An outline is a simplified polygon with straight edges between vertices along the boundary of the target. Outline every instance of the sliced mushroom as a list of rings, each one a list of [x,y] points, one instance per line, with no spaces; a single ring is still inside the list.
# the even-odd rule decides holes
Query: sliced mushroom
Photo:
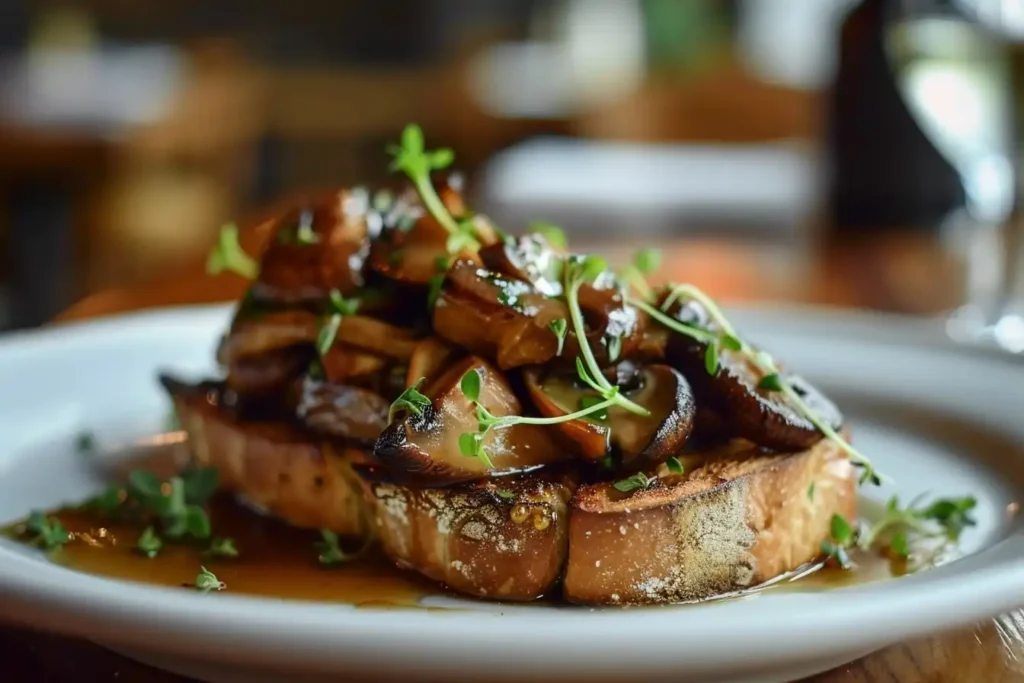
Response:
[[[417,342],[408,365],[405,382],[405,386],[413,386],[419,379],[437,376],[443,367],[454,359],[460,353],[457,349],[435,337],[430,337]]]
[[[641,369],[634,386],[622,392],[625,397],[649,410],[650,416],[641,416],[616,406],[607,409],[607,418],[599,420],[583,418],[556,424],[562,432],[574,444],[579,456],[590,461],[598,461],[611,453],[621,469],[634,470],[654,466],[679,452],[686,442],[693,428],[695,405],[689,384],[680,373],[665,365],[651,365]],[[596,402],[601,400],[597,392],[576,382],[573,378],[563,374],[549,374],[542,377],[540,370],[532,368],[524,373],[526,386],[538,411],[548,417],[559,417],[582,409],[586,401]]]
[[[321,355],[321,361],[326,379],[333,384],[365,385],[388,373],[392,365],[388,358],[347,344],[335,344],[326,354]]]
[[[672,333],[667,350],[669,361],[690,379],[701,403],[713,408],[730,427],[734,433],[767,448],[784,451],[808,448],[822,439],[822,434],[783,393],[760,386],[765,375],[747,355],[722,348],[718,354],[719,369],[713,376],[708,374],[705,364],[707,345],[678,333]],[[784,378],[819,418],[836,430],[842,427],[843,417],[836,405],[802,378],[794,374],[784,373]],[[708,320],[706,311],[695,301],[671,309],[672,315],[683,322],[708,329],[716,329]]]
[[[385,214],[384,219],[386,230],[380,239],[373,241],[369,262],[372,269],[396,282],[425,286],[444,269],[438,265],[449,261],[448,240],[451,234],[424,207],[416,192],[410,189],[402,194]],[[459,184],[450,177],[438,189],[438,193],[449,212],[457,218],[464,216],[466,211],[460,192],[456,189]],[[474,220],[474,232],[477,238],[485,243],[493,241],[493,229],[483,223]],[[475,259],[475,255],[467,250],[459,257]]]
[[[568,313],[563,302],[545,297],[527,283],[491,274],[469,261],[459,260],[451,268],[433,310],[433,324],[435,332],[446,340],[494,360],[503,369],[546,362],[558,353],[558,339],[547,325],[557,319],[567,319]]]
[[[658,475],[623,486],[624,480],[580,486],[572,500],[569,530],[569,557],[563,591],[569,601],[588,604],[648,604],[696,601],[748,589],[797,569],[820,556],[821,543],[830,537],[830,522],[835,513],[852,520],[856,514],[856,471],[842,451],[832,441],[825,441],[795,454],[768,455],[749,442],[738,439],[713,451],[688,455],[681,475],[662,468]],[[806,495],[813,484],[815,494]]]
[[[558,297],[563,293],[562,281],[564,262],[564,256],[553,249],[541,234],[528,234],[521,237],[499,242],[480,250],[480,258],[488,270],[530,283],[537,291],[546,296]]]
[[[289,310],[272,312],[253,317],[236,318],[229,332],[223,340],[218,350],[218,360],[226,366],[240,359],[288,347],[315,344],[321,324],[320,318],[312,313],[301,310]]]
[[[315,356],[315,350],[309,346],[299,346],[275,349],[264,353],[235,359],[227,365],[226,380],[227,386],[240,395],[248,397],[283,398],[283,393],[289,384],[304,373]]]
[[[372,220],[368,192],[357,188],[338,191],[301,203],[279,219],[275,234],[261,260],[259,276],[253,287],[254,294],[258,299],[283,303],[299,303],[325,300],[333,288],[346,295],[364,285],[362,266],[370,251],[370,242],[380,230],[379,221]]]
[[[499,417],[522,414],[522,406],[500,371],[478,357],[468,357],[451,366],[437,377],[429,380],[421,390],[432,402],[418,414],[408,413],[389,425],[377,441],[373,454],[396,482],[435,486],[529,470],[568,458],[567,454],[556,445],[546,427],[521,424],[489,431],[481,443],[494,467],[488,467],[480,457],[464,454],[460,446],[460,436],[479,433],[476,410],[460,389],[460,381],[467,372],[476,371],[480,376],[479,403],[493,415]]]
[[[396,326],[367,316],[354,315],[343,317],[339,326],[336,340],[340,342],[398,360],[408,361],[416,345],[416,335],[412,330]]]
[[[292,389],[295,393],[296,417],[315,434],[343,439],[359,446],[371,447],[385,427],[390,404],[388,400],[376,393],[359,387],[327,383],[306,377],[296,382]]]

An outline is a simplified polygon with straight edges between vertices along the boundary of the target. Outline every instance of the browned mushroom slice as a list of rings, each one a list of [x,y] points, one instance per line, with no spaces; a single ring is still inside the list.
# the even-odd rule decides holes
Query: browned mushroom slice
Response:
[[[569,557],[563,591],[569,601],[590,604],[647,604],[695,601],[749,589],[798,568],[820,556],[821,542],[828,540],[833,513],[852,520],[856,513],[856,472],[837,444],[826,440],[803,452],[769,456],[751,443],[738,440],[718,450],[686,458],[695,465],[679,476],[661,468],[661,476],[638,490],[623,492],[610,482],[580,487],[571,502]],[[806,493],[813,484],[814,496]]]
[[[298,394],[294,399],[296,417],[315,434],[344,439],[361,446],[371,447],[387,424],[389,401],[376,393],[360,387],[327,383],[306,377],[293,384],[292,390]]]
[[[481,458],[463,454],[460,444],[461,435],[478,433],[478,419],[473,405],[461,392],[460,381],[467,372],[475,369],[480,375],[479,403],[492,414],[499,417],[522,414],[522,406],[503,375],[494,367],[477,357],[468,357],[453,365],[439,376],[428,381],[421,391],[433,402],[418,414],[408,414],[395,421],[380,435],[373,454],[396,482],[438,486],[496,475],[529,470],[568,458],[567,454],[556,445],[546,427],[521,424],[489,431],[482,443],[493,466],[489,468]]]
[[[325,378],[330,382],[336,384],[362,384],[388,372],[391,366],[390,362],[386,357],[344,344],[336,344],[326,354],[321,355],[321,361],[324,371]]]
[[[374,242],[371,248],[369,265],[377,272],[397,282],[418,285],[428,285],[434,277],[444,273],[444,265],[449,261],[448,240],[451,233],[425,210],[415,191],[410,189],[399,196],[383,219],[387,228],[382,237]],[[460,193],[451,179],[438,186],[438,193],[449,212],[456,217],[464,217],[466,210]],[[475,235],[486,244],[493,240],[493,229],[483,223],[474,221]],[[459,257],[475,259],[475,255],[467,251]]]
[[[577,448],[578,454],[586,460],[597,461],[610,454],[615,455],[621,469],[633,470],[652,466],[664,461],[681,450],[692,430],[695,412],[694,400],[688,383],[680,373],[665,365],[652,365],[641,368],[632,387],[627,386],[622,395],[650,411],[650,416],[641,416],[616,406],[608,409],[602,419],[577,419],[556,425]],[[602,399],[592,388],[580,386],[572,377],[561,374],[549,374],[543,377],[538,369],[532,368],[524,373],[526,386],[538,411],[548,417],[558,417],[584,408]]]
[[[311,441],[308,436],[283,423],[242,421],[221,406],[217,392],[205,386],[193,387],[162,378],[172,398],[183,429],[187,432],[189,448],[196,463],[217,468],[221,489],[241,496],[251,503],[294,526],[306,528],[328,528],[343,536],[362,536],[368,532],[371,522],[364,504],[361,480],[352,470],[352,464],[366,459],[360,452]]]
[[[558,353],[558,339],[548,326],[554,319],[567,319],[568,313],[563,302],[545,297],[526,283],[491,274],[469,261],[461,260],[452,265],[433,311],[433,327],[439,336],[471,351],[495,360],[501,369],[509,369],[523,365],[545,363]]]
[[[236,318],[218,350],[218,360],[226,365],[238,359],[288,347],[314,344],[321,326],[320,318],[312,313],[300,310],[271,312],[250,318]]]
[[[667,351],[670,362],[690,379],[700,401],[715,409],[736,434],[768,448],[781,451],[797,450],[809,447],[821,439],[822,434],[783,393],[760,386],[765,375],[747,355],[723,348],[718,355],[720,367],[714,376],[709,375],[705,366],[706,345],[674,332],[670,338]],[[844,418],[836,405],[802,378],[786,372],[785,379],[817,416],[834,429],[840,429]],[[703,308],[697,302],[689,302],[682,306],[674,306],[671,312],[678,319],[688,324],[713,329]]]
[[[354,315],[342,317],[335,341],[396,360],[409,361],[417,341],[415,333],[411,330],[393,325],[367,316]]]
[[[241,395],[248,396],[280,396],[292,381],[304,373],[315,356],[315,350],[308,346],[275,349],[262,354],[238,358],[227,365],[226,383],[229,388]]]
[[[371,240],[378,229],[369,218],[371,213],[368,192],[359,188],[335,192],[298,205],[279,220],[275,234],[261,260],[259,276],[252,289],[258,299],[286,303],[297,303],[326,300],[332,289],[346,294],[363,286],[362,266],[369,253]]]
[[[430,337],[417,342],[408,365],[405,382],[405,386],[412,386],[422,378],[434,377],[438,375],[443,367],[457,356],[460,351],[436,337]]]
[[[458,260],[449,270],[433,312],[433,325],[437,335],[496,361],[502,369],[546,363],[558,357],[561,364],[573,367],[580,352],[570,321],[570,313],[564,300],[547,297],[528,282],[482,269],[472,261]],[[643,320],[634,308],[625,305],[618,290],[588,285],[581,287],[579,299],[590,347],[598,363],[603,366],[631,355],[635,352],[642,338]],[[569,329],[560,353],[558,339],[549,326],[554,320],[565,320]],[[611,348],[613,337],[618,348],[613,353]]]
[[[547,296],[559,296],[563,293],[562,281],[564,256],[554,250],[543,236],[538,234],[530,234],[521,237],[499,242],[480,250],[480,257],[488,270],[530,283],[540,293]]]
[[[529,475],[504,477],[447,488],[411,488],[388,482],[370,481],[366,483],[367,497],[377,524],[379,539],[386,553],[401,567],[414,570],[459,592],[485,598],[516,601],[536,600],[554,590],[566,560],[568,516],[567,503],[577,485],[572,475],[538,473]]]

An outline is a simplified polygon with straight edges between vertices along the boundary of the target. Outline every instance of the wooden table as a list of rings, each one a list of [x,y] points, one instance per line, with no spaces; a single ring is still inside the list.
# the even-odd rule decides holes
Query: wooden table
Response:
[[[926,235],[894,235],[818,245],[769,246],[702,241],[664,245],[666,278],[691,280],[726,300],[772,299],[855,307],[868,307],[919,313],[935,313],[956,302],[957,263]],[[1016,611],[962,631],[897,645],[810,680],[816,683],[921,683],[981,683],[1024,682],[1024,611]],[[82,680],[125,683],[182,683],[184,679],[142,666],[87,642],[0,627],[0,679],[23,682]],[[230,276],[208,279],[198,265],[174,280],[153,284],[150,288],[102,293],[84,300],[62,316],[62,320],[81,319],[148,307],[229,299],[240,292],[244,283]],[[265,237],[258,229],[243,238],[250,250]],[[622,258],[627,252],[613,244],[600,249],[613,258]]]

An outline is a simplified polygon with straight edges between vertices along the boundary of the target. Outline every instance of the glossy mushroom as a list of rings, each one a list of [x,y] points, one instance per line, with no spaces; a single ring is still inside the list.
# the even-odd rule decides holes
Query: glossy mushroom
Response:
[[[296,417],[312,432],[319,435],[343,439],[360,447],[371,447],[386,425],[390,402],[376,393],[360,387],[327,383],[307,377],[295,383],[291,390],[296,394],[294,399]]]
[[[289,304],[325,301],[332,289],[347,294],[364,285],[362,267],[370,251],[370,242],[381,226],[371,218],[369,193],[361,188],[341,190],[300,202],[277,221],[272,238],[261,260],[259,276],[253,286],[253,294],[260,300]]]
[[[650,415],[642,416],[617,406],[608,409],[603,419],[580,418],[555,425],[571,443],[581,458],[596,462],[612,454],[616,466],[624,470],[635,470],[656,465],[676,454],[683,448],[693,428],[695,409],[694,399],[688,383],[680,373],[665,365],[651,365],[640,369],[633,385],[622,392],[627,398],[650,411]],[[587,401],[595,402],[601,400],[595,391],[576,382],[573,377],[563,374],[542,375],[540,370],[532,368],[524,372],[524,380],[531,399],[539,412],[548,417],[559,417],[581,409]]]
[[[418,413],[411,412],[401,415],[382,433],[374,448],[374,457],[386,467],[394,482],[437,486],[515,472],[528,471],[541,466],[566,459],[567,455],[552,439],[546,427],[520,424],[489,431],[482,443],[493,466],[489,468],[481,458],[463,453],[459,443],[461,435],[478,433],[478,422],[475,408],[462,392],[459,382],[468,371],[477,371],[480,376],[479,403],[497,417],[522,414],[522,405],[499,370],[479,357],[468,357],[447,368],[440,376],[430,379],[421,389],[431,402]]]
[[[765,375],[747,355],[723,348],[718,355],[719,367],[715,375],[709,375],[705,365],[707,345],[678,333],[671,333],[666,353],[671,364],[685,373],[694,386],[699,402],[714,410],[734,433],[767,448],[782,451],[794,451],[810,447],[822,439],[822,433],[784,394],[762,386]],[[835,404],[802,378],[790,373],[783,373],[784,377],[806,404],[827,424],[837,431],[842,426],[843,416]],[[672,307],[671,314],[685,323],[714,330],[703,307],[694,301]]]

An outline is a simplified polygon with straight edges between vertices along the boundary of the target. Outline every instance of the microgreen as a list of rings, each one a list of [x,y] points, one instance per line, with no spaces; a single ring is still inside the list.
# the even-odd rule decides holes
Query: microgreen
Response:
[[[622,338],[618,336],[613,336],[608,339],[607,345],[608,351],[608,361],[613,362],[620,357],[622,348]]]
[[[77,453],[85,454],[93,452],[95,448],[95,438],[92,432],[86,431],[82,431],[77,435],[75,443]]]
[[[424,409],[431,405],[430,399],[422,393],[418,391],[418,387],[423,383],[425,378],[421,377],[412,385],[404,390],[395,400],[390,407],[388,415],[388,423],[393,422],[396,415],[399,411],[406,410],[417,416],[422,415]]]
[[[435,305],[446,277],[444,273],[433,275],[428,281],[427,307],[432,309]]]
[[[313,213],[310,211],[304,211],[301,216],[296,231],[295,238],[297,243],[303,245],[311,245],[320,242],[320,237],[313,231]]]
[[[661,250],[648,248],[640,251],[635,254],[633,260],[633,266],[642,274],[649,275],[657,271],[660,267],[662,259]]]
[[[529,224],[528,228],[529,232],[540,234],[551,246],[563,249],[567,248],[568,242],[564,230],[560,227],[552,223],[544,221],[534,221]]]
[[[317,348],[321,357],[328,353],[336,340],[343,317],[355,315],[362,301],[355,297],[347,299],[336,289],[332,289],[329,294],[329,312],[318,333],[317,342]]]
[[[837,444],[850,458],[853,463],[863,469],[860,479],[861,484],[868,482],[879,484],[883,481],[883,475],[876,471],[870,460],[858,451],[806,403],[803,398],[781,374],[776,362],[768,353],[756,349],[740,339],[731,324],[714,301],[701,290],[691,285],[674,285],[660,309],[643,301],[631,299],[631,303],[670,329],[708,345],[705,357],[705,369],[711,374],[716,374],[719,368],[719,352],[722,347],[743,355],[759,370],[768,386],[761,387],[772,391],[774,386],[793,405],[796,410],[827,438]],[[719,329],[718,333],[683,323],[666,314],[677,301],[684,296],[702,305]]]
[[[494,493],[499,497],[505,500],[511,500],[515,497],[514,492],[508,489],[499,489]]]
[[[135,548],[140,553],[146,557],[151,559],[156,557],[162,547],[162,541],[152,526],[147,526],[137,540]]]
[[[97,495],[85,501],[78,506],[80,509],[92,511],[107,515],[115,514],[121,507],[128,497],[128,493],[126,489],[117,485],[110,485]]]
[[[556,355],[561,355],[564,347],[564,344],[567,333],[567,320],[560,318],[549,322],[547,326],[557,338],[557,348]]]
[[[400,145],[390,145],[387,150],[393,158],[390,168],[393,172],[402,172],[412,181],[426,208],[437,221],[449,234],[448,250],[453,253],[466,249],[475,250],[480,247],[473,234],[471,225],[469,231],[455,219],[447,209],[433,186],[430,176],[431,171],[444,169],[454,161],[454,154],[451,149],[446,148],[430,151],[426,150],[422,131],[418,125],[408,124],[403,131]]]
[[[857,535],[849,521],[839,514],[833,514],[830,523],[830,539],[821,543],[821,553],[829,560],[837,564],[840,568],[847,569],[851,566],[848,549],[857,543]]]
[[[629,411],[639,415],[646,416],[650,414],[648,410],[621,395],[617,387],[612,385],[603,375],[588,342],[581,309],[578,298],[580,287],[586,283],[591,283],[607,269],[607,262],[602,258],[595,255],[569,257],[564,275],[565,281],[564,289],[566,301],[570,314],[570,318],[582,356],[577,357],[577,369],[581,380],[599,392],[604,399]]]
[[[206,467],[189,470],[164,482],[152,473],[144,471],[133,471],[129,476],[128,495],[139,504],[142,510],[159,518],[165,537],[176,539],[188,536],[199,540],[209,538],[211,531],[210,519],[202,506],[216,490],[218,483],[218,474],[215,468]]]
[[[615,482],[613,485],[616,490],[627,493],[646,488],[656,481],[656,478],[649,478],[642,472],[639,472],[627,478]]]
[[[678,474],[682,474],[684,471],[684,467],[682,463],[676,456],[671,456],[665,463],[668,470],[673,473]]]
[[[939,499],[926,506],[918,506],[918,500],[912,501],[905,509],[900,507],[898,497],[893,496],[887,503],[883,517],[868,528],[861,537],[860,545],[866,548],[884,541],[888,537],[888,546],[900,555],[893,540],[902,535],[904,543],[910,538],[921,539],[937,539],[951,543],[957,542],[964,529],[976,524],[971,512],[976,506],[976,499],[970,496],[959,498]]]
[[[815,492],[815,482],[811,482],[807,490],[807,496],[810,501],[814,502]]]
[[[195,588],[204,593],[208,593],[213,590],[220,591],[226,589],[226,584],[218,579],[216,575],[209,571],[205,566],[201,566],[201,570],[195,580]]]
[[[782,381],[778,373],[771,373],[763,377],[758,384],[758,388],[773,392],[782,392],[783,388]]]
[[[238,557],[239,553],[233,539],[229,538],[214,538],[211,542],[209,547],[204,554],[211,557],[230,558],[234,558]]]
[[[347,552],[341,547],[338,535],[329,529],[320,529],[321,540],[315,544],[318,554],[319,563],[325,567],[336,566],[359,558],[370,548],[371,538],[367,537],[363,545],[353,553]]]
[[[460,388],[462,392],[469,400],[475,404],[479,403],[479,398],[481,385],[480,374],[477,369],[472,369],[463,375],[460,381]]]
[[[582,396],[579,400],[579,410],[585,410],[605,403],[603,398],[595,396]],[[590,414],[589,417],[598,422],[608,422],[607,407],[602,406],[600,409]]]
[[[25,529],[33,535],[29,543],[49,551],[62,546],[71,540],[71,536],[58,519],[47,515],[40,511],[33,511],[26,520]]]
[[[209,255],[206,266],[207,273],[212,275],[227,271],[235,273],[248,279],[255,279],[259,271],[258,263],[242,249],[238,239],[238,230],[235,224],[227,224],[221,228],[217,243]]]

